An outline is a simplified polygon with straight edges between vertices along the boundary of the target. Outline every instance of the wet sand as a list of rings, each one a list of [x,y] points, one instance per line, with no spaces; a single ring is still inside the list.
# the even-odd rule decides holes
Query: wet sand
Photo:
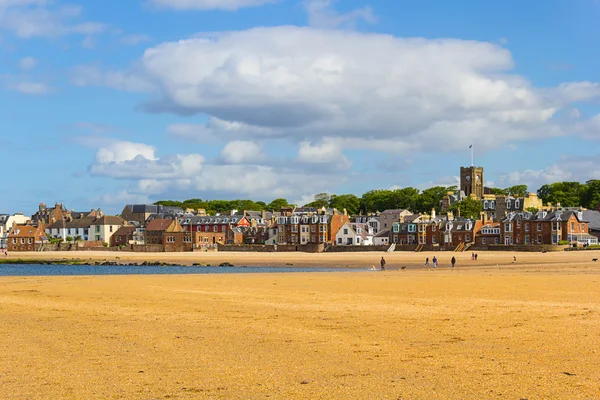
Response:
[[[0,399],[266,399],[451,399],[599,399],[600,395],[600,263],[575,262],[565,265],[532,262],[524,266],[423,269],[321,273],[167,276],[5,277],[0,280]]]

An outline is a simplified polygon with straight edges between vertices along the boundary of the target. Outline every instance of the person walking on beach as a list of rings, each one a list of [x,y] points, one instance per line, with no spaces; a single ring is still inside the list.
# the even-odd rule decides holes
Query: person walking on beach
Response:
[[[472,253],[471,258],[472,261],[475,260],[475,255],[476,254]]]
[[[477,261],[478,256],[476,252],[475,255],[475,261]]]
[[[386,262],[384,258],[385,257],[382,257],[380,262],[381,266],[381,270],[384,271],[385,269]]]
[[[429,266],[430,265],[429,262],[429,258],[427,257],[425,262],[425,266]]]
[[[438,265],[437,259],[434,255],[432,262],[433,260],[433,267],[436,268],[437,268],[437,263]]]
[[[451,265],[453,269],[455,266],[456,260],[454,256],[453,256],[451,260]]]
[[[513,264],[516,263],[516,256],[513,256]]]

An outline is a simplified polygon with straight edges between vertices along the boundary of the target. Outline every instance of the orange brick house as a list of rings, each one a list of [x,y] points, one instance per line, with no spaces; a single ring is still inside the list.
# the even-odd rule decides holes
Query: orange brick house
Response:
[[[10,233],[8,237],[8,243],[7,250],[16,252],[27,251],[36,251],[36,247],[48,240],[45,233],[43,225],[26,225],[15,225]]]

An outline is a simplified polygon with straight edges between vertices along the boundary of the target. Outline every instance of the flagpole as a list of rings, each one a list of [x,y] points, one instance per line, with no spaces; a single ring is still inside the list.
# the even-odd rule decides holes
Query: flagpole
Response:
[[[474,162],[473,151],[473,147],[471,144],[470,148],[471,152],[471,167],[474,167]]]

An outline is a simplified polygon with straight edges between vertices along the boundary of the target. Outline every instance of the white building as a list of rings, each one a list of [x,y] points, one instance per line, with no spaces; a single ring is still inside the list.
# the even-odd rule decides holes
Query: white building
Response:
[[[0,214],[0,248],[6,248],[8,244],[8,236],[12,229],[14,225],[24,225],[31,220],[31,218],[21,213],[11,215],[7,214]]]
[[[97,241],[101,241],[105,243],[110,243],[110,240],[113,235],[121,226],[126,225],[126,221],[122,218],[118,216],[103,216],[96,219],[91,223],[90,228],[90,238],[87,240]]]
[[[374,236],[372,228],[364,223],[344,223],[337,233],[335,241],[336,245],[372,245]]]
[[[374,237],[373,242],[374,245],[388,245],[389,243],[390,230],[389,229],[385,229],[381,231]]]

